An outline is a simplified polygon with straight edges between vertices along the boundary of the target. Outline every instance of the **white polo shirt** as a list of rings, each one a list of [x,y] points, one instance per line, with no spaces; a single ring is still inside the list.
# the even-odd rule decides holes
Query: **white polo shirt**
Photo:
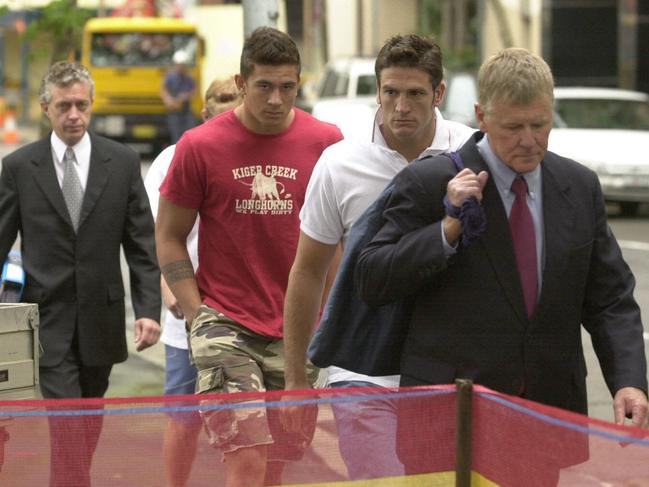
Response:
[[[380,108],[375,121],[372,140],[365,141],[351,140],[343,140],[325,149],[315,167],[308,185],[304,205],[300,213],[301,223],[300,229],[311,238],[324,244],[335,245],[342,240],[344,244],[354,223],[368,207],[372,204],[394,176],[410,162],[402,155],[388,146],[380,130],[382,120]],[[436,109],[436,131],[432,143],[419,157],[438,154],[459,149],[476,130],[459,123],[445,120],[440,111]],[[336,367],[328,367],[329,383],[352,380],[369,382],[381,386],[389,387],[398,386],[400,376],[370,377]]]

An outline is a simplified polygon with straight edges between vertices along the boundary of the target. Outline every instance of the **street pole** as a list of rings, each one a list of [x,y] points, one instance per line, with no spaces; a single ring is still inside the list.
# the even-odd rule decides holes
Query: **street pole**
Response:
[[[628,0],[618,3],[618,86],[627,89],[636,89],[636,85],[638,61],[638,4],[637,0]]]
[[[244,16],[244,34],[246,38],[257,28],[262,26],[277,27],[277,20],[279,13],[277,0],[242,0]]]
[[[471,380],[465,379],[456,379],[456,468],[455,487],[471,487],[472,457],[472,424],[473,410],[472,406],[473,384]]]

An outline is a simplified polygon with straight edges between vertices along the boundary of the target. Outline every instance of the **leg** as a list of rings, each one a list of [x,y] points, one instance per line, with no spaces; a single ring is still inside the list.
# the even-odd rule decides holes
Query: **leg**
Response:
[[[93,367],[81,366],[80,373],[80,380],[82,397],[86,398],[99,397],[103,397],[109,385],[109,378],[112,368],[112,366],[103,366]],[[88,463],[90,465],[97,445],[103,424],[103,414],[96,416],[85,416],[85,432]]]
[[[303,406],[308,414],[303,425],[303,431],[298,433],[289,433],[284,430],[277,408],[271,408],[267,410],[268,423],[273,439],[273,444],[269,446],[266,474],[264,485],[281,485],[282,473],[287,462],[301,460],[314,437],[318,413],[317,404],[308,406]],[[262,352],[262,369],[267,390],[284,390],[284,372],[285,366],[283,340],[271,340]],[[318,378],[319,370],[310,363],[308,367],[308,378],[310,383],[313,387]]]
[[[454,449],[448,448],[443,439],[454,438],[455,423],[439,419],[446,417],[442,411],[452,411],[454,407],[454,401],[448,395],[449,401],[445,406],[443,402],[424,396],[399,400],[397,408],[397,454],[404,466],[406,475],[413,475],[434,472],[440,472],[452,470],[455,464]],[[401,374],[400,386],[413,386],[426,385],[420,379]]]
[[[202,424],[200,418],[196,413],[183,413],[171,414],[165,433],[163,447],[167,477],[170,487],[183,487],[187,484],[197,449],[197,440]],[[189,355],[187,350],[165,345],[166,364],[165,369],[165,395],[181,395],[194,393],[196,381],[196,368],[189,362]]]
[[[332,407],[338,431],[340,452],[348,470],[349,478],[355,480],[397,476],[403,476],[404,469],[396,454],[396,443],[397,421],[396,407],[393,401],[386,399],[373,399],[375,400],[332,403]],[[362,381],[343,381],[330,384],[332,388],[371,387],[378,387],[374,384]]]
[[[196,126],[196,121],[194,116],[190,109],[188,111],[184,113],[183,124],[183,126],[181,136],[185,131],[190,129]]]
[[[167,115],[168,126],[170,141],[170,145],[176,144],[182,134],[182,126],[181,128],[182,121],[180,118],[181,114],[178,112],[172,112]]]
[[[170,418],[165,433],[163,447],[167,478],[171,487],[183,487],[186,485],[190,475],[197,448],[197,439],[201,429],[201,421],[188,424],[180,422]]]
[[[264,380],[258,361],[258,351],[268,340],[253,333],[212,310],[202,307],[192,325],[190,336],[193,360],[198,370],[196,390],[198,394],[249,392],[264,392]],[[245,486],[262,485],[265,476],[267,452],[265,447],[273,442],[268,427],[265,408],[256,406],[244,407],[245,401],[257,404],[259,399],[231,400],[224,397],[222,401],[204,400],[205,409],[201,414],[210,443],[223,451],[227,475],[226,486]],[[241,408],[207,408],[219,403],[227,405],[236,401]]]
[[[282,484],[282,476],[285,465],[285,462],[277,461],[267,460],[266,465],[266,471],[263,486],[278,486]]]
[[[241,448],[224,454],[227,475],[225,487],[251,487],[264,485],[265,469],[266,471],[267,449],[266,445],[258,445],[249,447]]]
[[[103,417],[80,417],[50,416],[48,420],[50,431],[51,454],[50,469],[50,487],[89,487],[91,462],[99,437]],[[111,366],[86,368],[82,366],[73,347],[61,363],[53,367],[39,367],[40,386],[43,397],[47,399],[93,397],[102,397],[107,388]]]

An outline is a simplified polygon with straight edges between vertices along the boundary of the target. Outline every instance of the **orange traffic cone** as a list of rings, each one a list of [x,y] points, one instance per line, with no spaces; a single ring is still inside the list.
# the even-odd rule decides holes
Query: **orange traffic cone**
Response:
[[[5,114],[7,109],[5,98],[2,96],[0,96],[0,129],[3,129],[4,125]]]
[[[4,144],[15,144],[19,143],[19,136],[15,116],[12,111],[7,111],[4,122],[4,127],[3,140]]]

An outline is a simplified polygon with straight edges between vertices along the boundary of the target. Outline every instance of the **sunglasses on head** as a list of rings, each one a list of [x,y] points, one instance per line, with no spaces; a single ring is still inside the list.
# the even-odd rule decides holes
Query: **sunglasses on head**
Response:
[[[219,93],[213,96],[213,98],[219,103],[226,103],[231,102],[235,100],[237,96],[237,94],[233,93]]]

